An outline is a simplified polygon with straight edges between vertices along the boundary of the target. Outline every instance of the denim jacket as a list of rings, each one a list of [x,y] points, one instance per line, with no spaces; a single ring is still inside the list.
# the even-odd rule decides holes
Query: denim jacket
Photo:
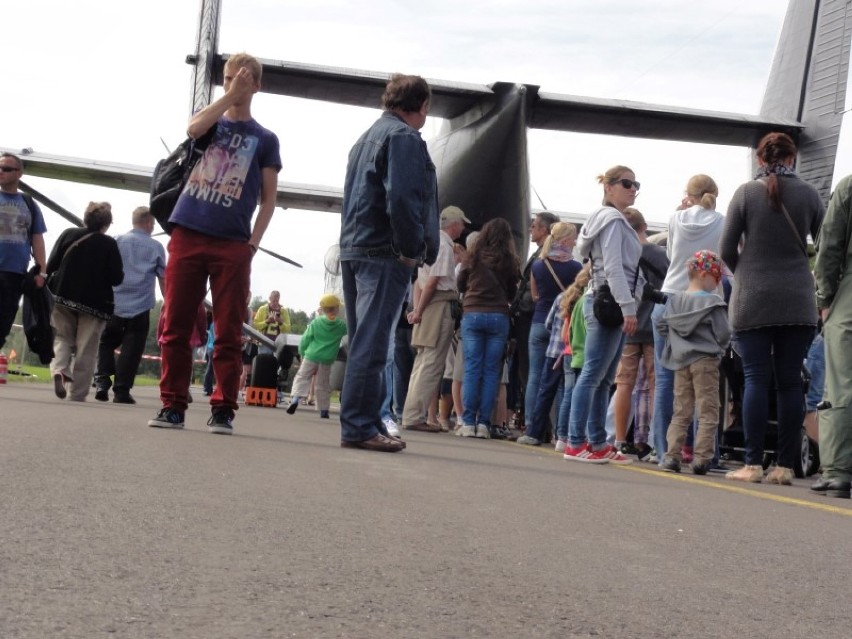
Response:
[[[418,132],[391,112],[385,112],[359,139],[350,152],[344,188],[340,242],[340,259],[345,260],[364,256],[373,257],[401,256],[423,260],[428,264],[434,263],[439,249],[439,223],[436,172],[425,143]]]

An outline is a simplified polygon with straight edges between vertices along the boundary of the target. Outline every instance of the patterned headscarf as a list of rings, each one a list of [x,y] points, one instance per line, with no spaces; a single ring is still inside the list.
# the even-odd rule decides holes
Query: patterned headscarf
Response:
[[[715,252],[708,250],[700,250],[693,255],[686,263],[688,273],[692,273],[696,271],[702,271],[710,274],[719,282],[722,276],[723,263],[721,259]]]

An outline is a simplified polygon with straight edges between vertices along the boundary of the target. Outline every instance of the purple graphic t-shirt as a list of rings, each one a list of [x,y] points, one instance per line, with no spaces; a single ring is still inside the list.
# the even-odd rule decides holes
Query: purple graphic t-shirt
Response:
[[[259,201],[263,167],[281,169],[279,142],[275,134],[259,125],[255,120],[233,121],[221,117],[213,140],[194,169],[170,217],[170,222],[205,234],[228,239],[248,241],[251,235],[251,219]]]

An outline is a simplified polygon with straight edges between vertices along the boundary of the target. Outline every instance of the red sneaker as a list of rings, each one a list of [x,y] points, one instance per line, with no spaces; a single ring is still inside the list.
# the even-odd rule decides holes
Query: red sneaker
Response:
[[[596,451],[591,451],[586,461],[590,463],[611,463],[621,465],[633,464],[633,460],[625,456],[612,445],[608,445],[604,448]]]
[[[565,459],[587,463],[602,464],[607,463],[608,459],[597,458],[592,450],[590,445],[587,443],[581,447],[575,448],[567,447],[563,456],[564,460]]]

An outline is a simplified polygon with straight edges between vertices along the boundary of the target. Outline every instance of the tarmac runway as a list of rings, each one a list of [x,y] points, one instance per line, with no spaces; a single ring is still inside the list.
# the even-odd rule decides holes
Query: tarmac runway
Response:
[[[397,455],[339,448],[339,424],[303,407],[292,417],[280,408],[245,407],[238,411],[232,438],[206,433],[207,408],[198,391],[182,432],[146,427],[159,406],[155,388],[136,388],[137,406],[59,401],[48,384],[12,383],[0,387],[0,638],[324,638],[611,637],[615,638],[808,637],[848,639],[852,634],[850,551],[852,547],[852,503],[809,495],[810,480],[797,480],[793,487],[734,484],[718,476],[666,475],[638,462],[630,467],[594,466],[568,462],[550,449],[424,433],[404,433],[409,449]]]

